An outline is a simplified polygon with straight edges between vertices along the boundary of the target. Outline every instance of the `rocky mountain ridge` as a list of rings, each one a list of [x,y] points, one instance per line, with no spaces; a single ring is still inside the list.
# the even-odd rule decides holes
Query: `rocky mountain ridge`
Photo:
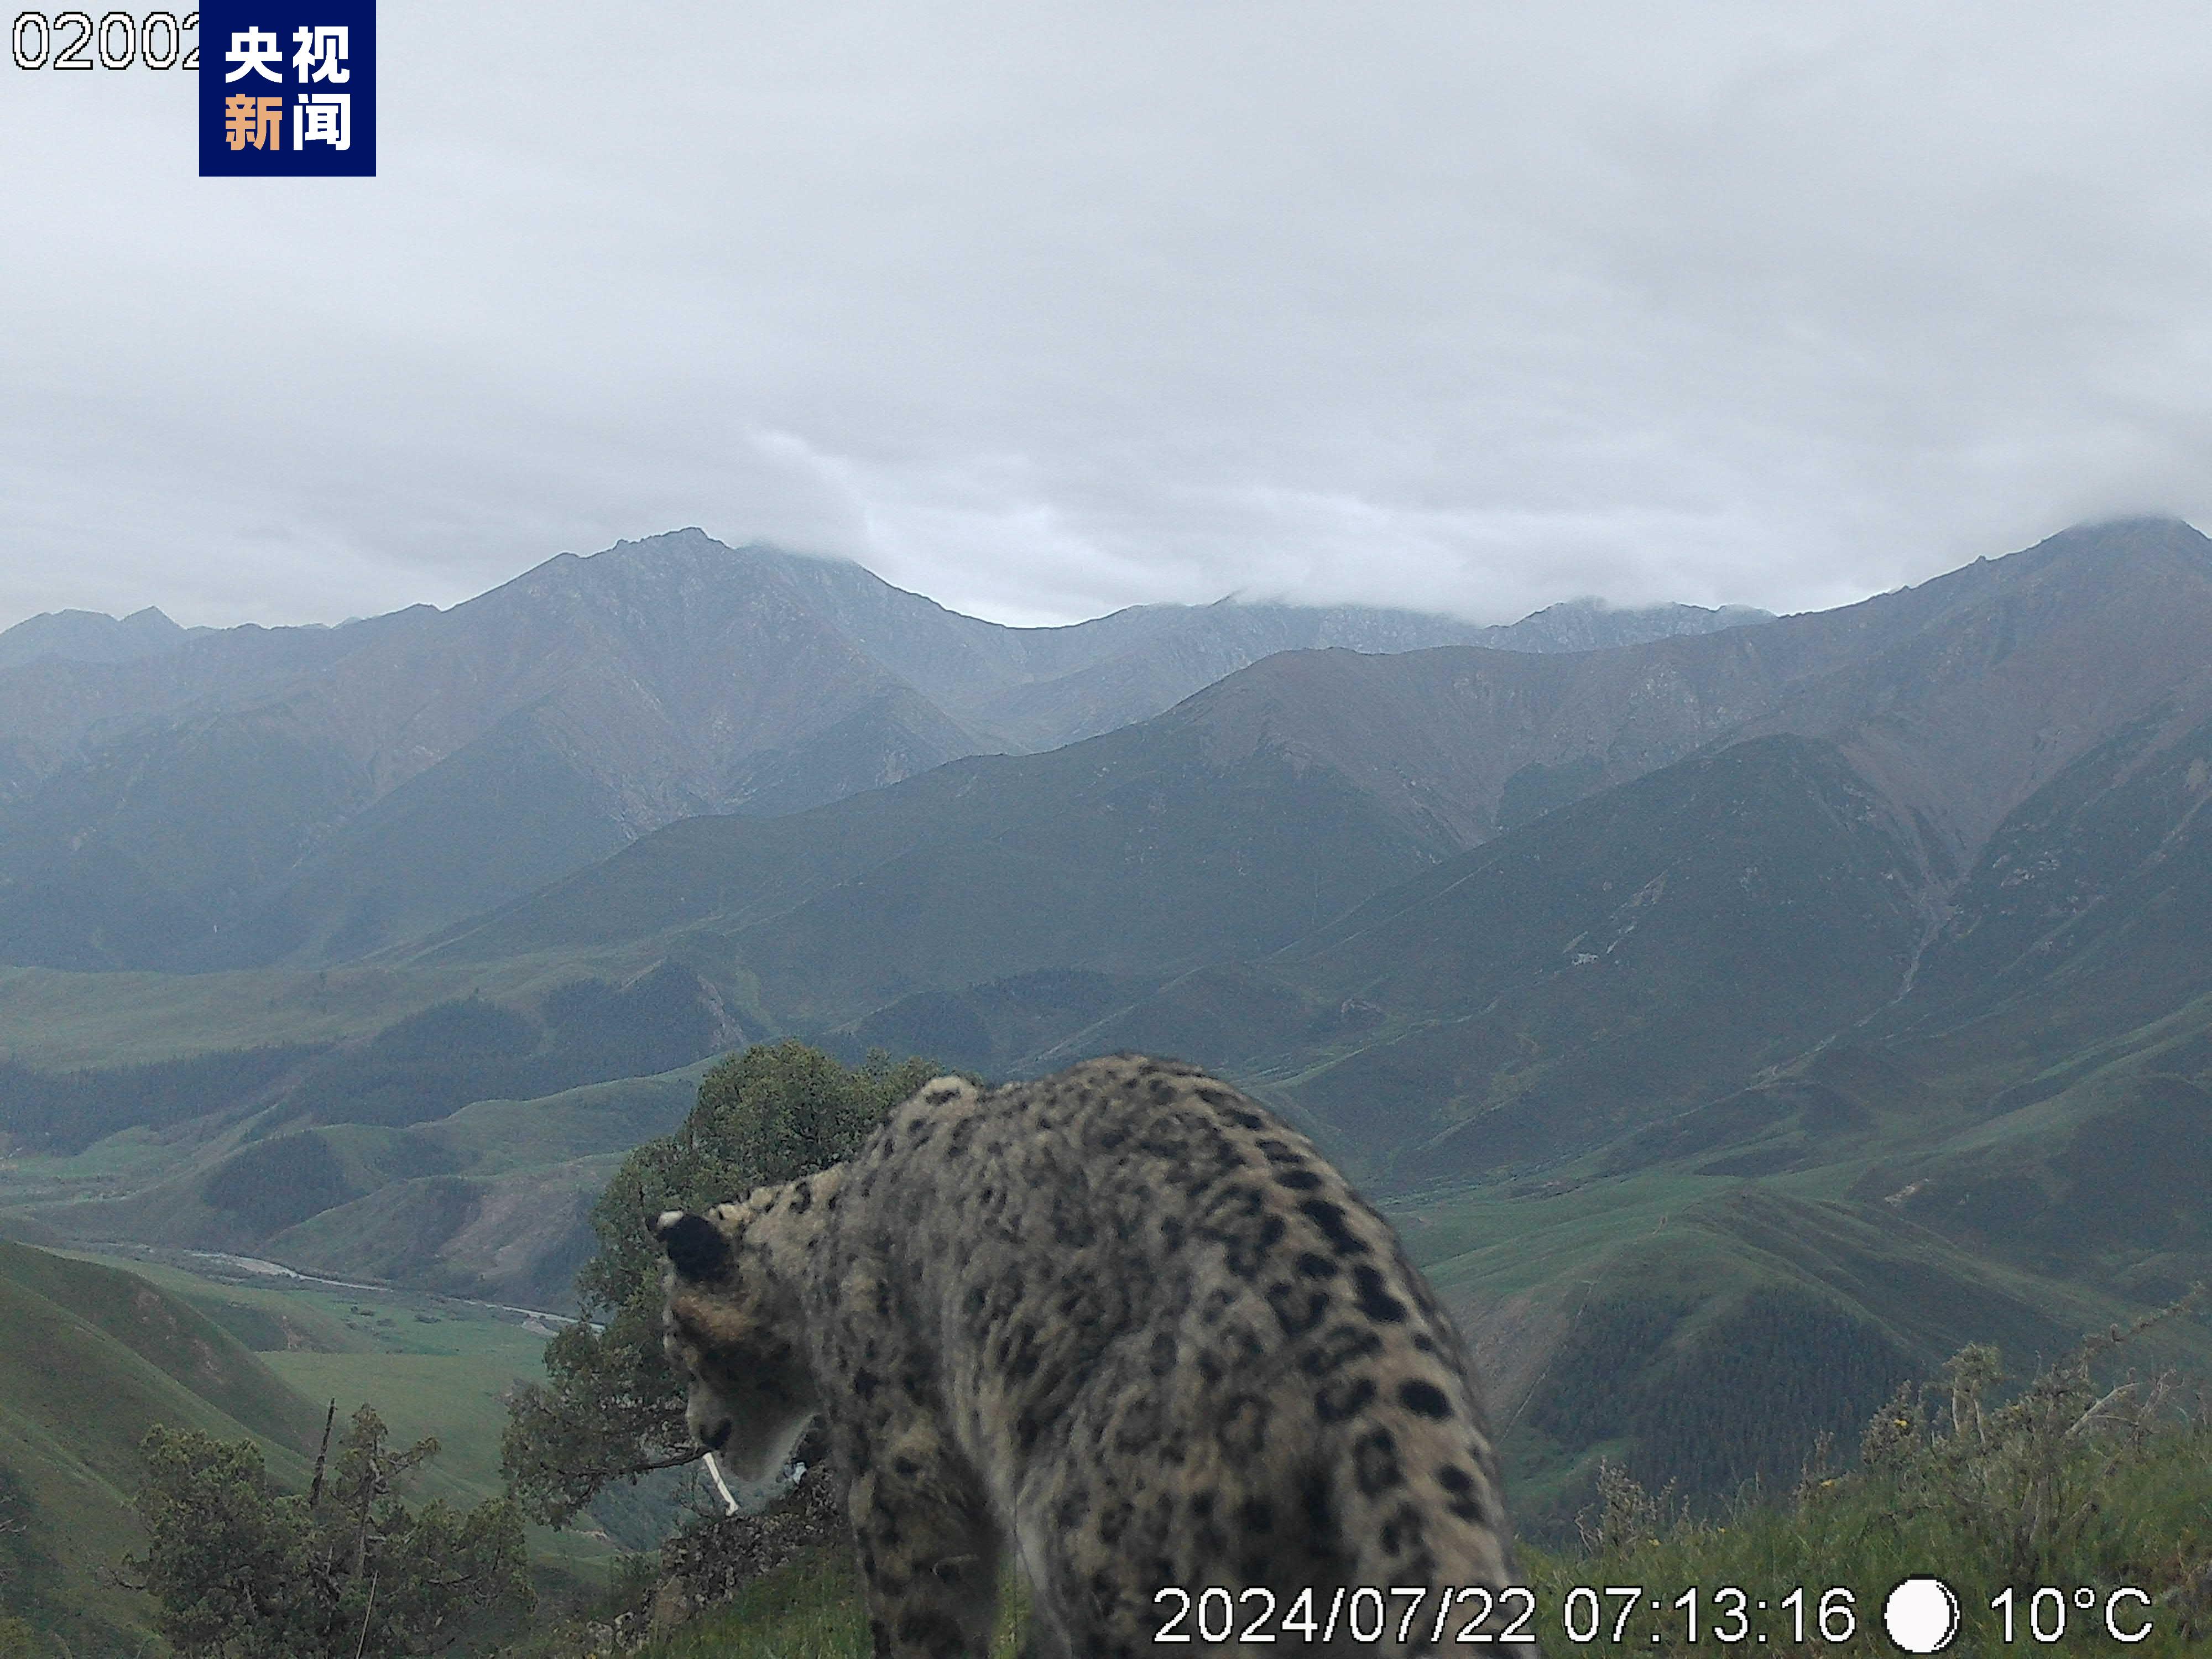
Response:
[[[149,606],[119,618],[98,612],[74,610],[42,613],[0,631],[0,668],[47,659],[90,662],[114,662],[160,654],[211,630],[204,628],[183,629],[156,607]]]
[[[732,550],[691,530],[547,563],[447,612],[421,606],[338,628],[163,632],[145,611],[125,625],[160,646],[118,659],[98,627],[36,617],[3,637],[46,641],[38,658],[0,668],[0,959],[65,968],[198,968],[346,959],[518,896],[671,822],[703,812],[781,813],[878,787],[966,754],[1039,749],[1156,714],[1208,682],[1273,650],[1342,640],[1394,649],[1473,635],[1522,636],[1407,613],[1270,606],[1141,607],[1066,629],[1013,629],[957,615],[848,564],[757,547]],[[1762,614],[1667,607],[1603,615],[1614,629],[1731,627]],[[1527,625],[1533,646],[1565,635],[1540,617]]]

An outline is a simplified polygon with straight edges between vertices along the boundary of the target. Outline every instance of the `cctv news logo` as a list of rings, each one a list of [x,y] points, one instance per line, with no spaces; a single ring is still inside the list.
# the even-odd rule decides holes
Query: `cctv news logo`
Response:
[[[13,58],[19,70],[91,70],[96,63],[106,70],[179,68],[198,75],[198,112],[200,176],[374,176],[375,170],[375,25],[374,0],[219,0],[198,12],[106,12],[95,22],[89,12],[27,10],[15,14],[10,35]]]
[[[373,176],[375,170],[374,8],[356,0],[218,0],[202,9],[199,115],[201,176]]]

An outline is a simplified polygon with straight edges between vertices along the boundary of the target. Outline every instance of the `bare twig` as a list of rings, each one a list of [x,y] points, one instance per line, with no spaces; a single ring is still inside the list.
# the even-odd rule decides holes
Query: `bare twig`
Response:
[[[364,1650],[374,1607],[380,1574],[373,1573],[364,1613],[364,1616],[354,1659],[360,1659]]]
[[[559,1468],[555,1471],[566,1479],[607,1480],[684,1466],[702,1460],[707,1455],[702,1448],[693,1448],[683,1452],[642,1462],[616,1467],[604,1467],[581,1470]]]
[[[336,1402],[334,1397],[329,1403],[325,1424],[314,1468],[308,1503],[311,1511],[318,1505],[323,1488],[327,1453],[334,1425]]]

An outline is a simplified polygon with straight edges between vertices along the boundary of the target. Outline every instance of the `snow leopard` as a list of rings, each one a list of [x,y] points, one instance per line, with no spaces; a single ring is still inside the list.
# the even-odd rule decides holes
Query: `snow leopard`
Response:
[[[1123,1054],[994,1089],[950,1075],[925,1085],[845,1163],[698,1213],[669,1211],[648,1223],[665,1255],[665,1348],[689,1385],[686,1419],[697,1442],[746,1479],[772,1476],[815,1416],[823,1419],[855,1540],[873,1648],[879,1659],[985,1654],[1008,1554],[1030,1586],[1029,1652],[1040,1656],[1129,1656],[1177,1650],[1284,1654],[1304,1645],[1413,1653],[1455,1644],[1464,1631],[1525,1637],[1528,1591],[1517,1586],[1497,1453],[1464,1340],[1390,1228],[1304,1137],[1235,1087],[1180,1062]]]

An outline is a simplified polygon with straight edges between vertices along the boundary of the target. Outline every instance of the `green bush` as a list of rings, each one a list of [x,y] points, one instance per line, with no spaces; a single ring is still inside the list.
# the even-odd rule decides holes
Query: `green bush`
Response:
[[[155,1624],[180,1659],[392,1659],[443,1650],[476,1613],[495,1608],[526,1608],[531,1602],[521,1516],[509,1499],[494,1499],[459,1514],[438,1499],[411,1511],[397,1493],[409,1471],[439,1450],[435,1439],[396,1452],[386,1448],[386,1426],[366,1405],[353,1416],[326,1486],[321,1461],[308,1495],[280,1494],[267,1478],[259,1450],[249,1441],[222,1443],[200,1431],[155,1425],[143,1443],[149,1476],[136,1503],[149,1540],[143,1557],[125,1564],[156,1601]]]

